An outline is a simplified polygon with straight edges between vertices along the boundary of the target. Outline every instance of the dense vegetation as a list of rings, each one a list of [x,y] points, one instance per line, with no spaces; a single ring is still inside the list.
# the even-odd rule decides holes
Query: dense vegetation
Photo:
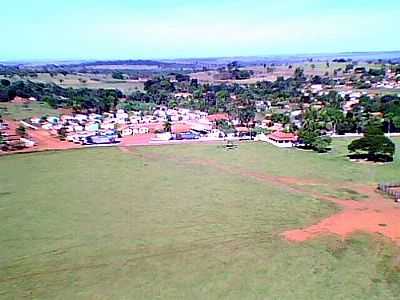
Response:
[[[29,81],[21,81],[11,82],[4,78],[0,83],[0,102],[7,102],[13,100],[16,96],[24,98],[28,98],[33,97],[40,101],[46,102],[52,107],[70,107],[79,110],[92,110],[98,112],[108,111],[114,109],[123,95],[121,91],[108,89],[84,89],[63,88],[57,85],[53,84],[40,83]]]

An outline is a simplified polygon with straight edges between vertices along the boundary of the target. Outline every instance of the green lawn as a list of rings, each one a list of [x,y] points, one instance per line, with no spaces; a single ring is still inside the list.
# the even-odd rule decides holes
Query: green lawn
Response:
[[[211,165],[191,164],[189,160],[213,159],[219,163],[280,175],[330,178],[334,181],[351,179],[359,182],[373,168],[373,175],[381,174],[389,178],[399,171],[399,158],[391,165],[380,167],[354,165],[343,158],[344,141],[340,141],[332,154],[324,155],[298,151],[280,150],[265,144],[241,144],[238,150],[228,152],[216,145],[192,145],[138,148],[127,154],[116,148],[81,150],[0,157],[0,253],[0,299],[297,299],[397,299],[400,291],[400,276],[398,270],[398,250],[389,242],[374,236],[358,234],[343,242],[331,235],[295,245],[286,241],[279,235],[285,230],[309,225],[336,211],[337,207],[310,197],[289,193],[285,188],[272,186],[238,174],[227,173]]]
[[[228,165],[242,167],[256,171],[265,172],[275,175],[314,179],[314,178],[340,182],[345,181],[350,181],[368,183],[377,183],[383,181],[400,181],[400,138],[392,138],[396,145],[397,149],[394,162],[384,165],[375,165],[354,163],[349,161],[347,147],[351,139],[334,139],[331,152],[324,154],[317,154],[311,151],[305,151],[294,149],[281,149],[266,143],[242,143],[237,151],[223,151],[218,147],[212,147],[205,145],[184,145],[165,147],[162,152],[155,148],[143,148],[139,151],[145,152],[155,152],[165,156],[176,156],[190,158],[215,160]]]
[[[0,113],[4,118],[11,119],[20,120],[33,117],[40,117],[44,115],[58,116],[60,114],[57,110],[52,108],[45,103],[35,102],[26,105],[22,104],[6,103],[0,103]]]

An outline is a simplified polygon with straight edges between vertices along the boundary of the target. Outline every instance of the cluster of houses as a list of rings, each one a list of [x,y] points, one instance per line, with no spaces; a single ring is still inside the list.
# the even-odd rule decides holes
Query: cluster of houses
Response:
[[[35,117],[22,122],[24,126],[36,129],[44,129],[61,139],[71,142],[87,145],[106,144],[113,144],[122,141],[127,137],[141,135],[151,135],[154,142],[164,142],[172,140],[202,140],[206,141],[230,139],[248,140],[256,135],[249,127],[240,126],[239,120],[232,119],[227,113],[208,114],[204,112],[185,109],[170,109],[160,106],[152,113],[147,115],[140,112],[132,112],[128,113],[123,110],[119,110],[113,113],[95,114],[64,114],[60,116],[44,116],[40,118]],[[268,142],[280,147],[293,147],[298,139],[294,134],[284,133],[283,125],[267,120],[250,125],[267,129],[270,135],[258,135],[256,140]],[[218,125],[222,120],[231,126],[232,129],[229,134],[219,129]]]
[[[396,73],[389,69],[388,71],[387,69],[386,75],[384,79],[376,83],[372,83],[372,87],[374,88],[392,89],[400,89],[400,74],[396,74]]]
[[[113,113],[95,114],[66,114],[59,116],[44,116],[40,118],[37,117],[22,121],[24,125],[36,129],[40,128],[50,132],[51,134],[71,142],[83,144],[108,144],[117,143],[126,137],[131,136],[152,134],[154,141],[183,140],[191,140],[195,139],[212,140],[224,139],[226,136],[222,131],[218,129],[217,122],[222,120],[238,124],[226,114],[221,114],[209,115],[204,112],[185,109],[169,109],[166,107],[159,107],[151,114],[146,115],[140,112],[130,112],[129,114],[123,110],[119,110]],[[232,137],[246,138],[244,137],[249,134],[248,128],[237,127]]]

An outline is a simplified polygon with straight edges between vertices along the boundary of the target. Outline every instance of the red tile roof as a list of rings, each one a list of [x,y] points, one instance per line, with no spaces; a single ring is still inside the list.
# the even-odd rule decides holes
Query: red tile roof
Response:
[[[217,113],[219,114],[214,114],[210,115],[207,117],[209,121],[213,122],[218,121],[225,120],[229,120],[229,115],[226,113]]]
[[[269,135],[269,138],[273,140],[282,141],[289,141],[294,142],[298,140],[298,138],[295,134],[291,133],[286,133],[281,131],[277,131]]]
[[[191,130],[191,126],[190,126],[186,124],[176,124],[172,126],[172,133],[185,133],[190,131]]]

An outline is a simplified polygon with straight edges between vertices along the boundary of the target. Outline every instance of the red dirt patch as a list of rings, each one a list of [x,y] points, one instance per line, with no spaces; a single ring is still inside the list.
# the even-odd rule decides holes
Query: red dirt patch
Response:
[[[321,234],[334,234],[338,235],[344,239],[353,233],[361,231],[383,235],[393,240],[396,244],[400,246],[400,206],[386,199],[381,195],[377,193],[371,188],[367,186],[359,186],[352,188],[362,193],[368,195],[368,199],[361,201],[326,199],[339,205],[342,209],[342,211],[327,218],[318,223],[307,228],[287,231],[283,234],[288,240],[301,242],[315,237]]]
[[[3,154],[30,152],[52,150],[63,150],[81,148],[81,146],[70,142],[65,141],[61,141],[56,137],[51,135],[48,131],[41,129],[33,130],[28,128],[28,134],[31,139],[37,143],[36,146],[17,151],[9,152]],[[15,129],[20,126],[18,122],[6,120],[9,125],[9,132],[15,134]]]

